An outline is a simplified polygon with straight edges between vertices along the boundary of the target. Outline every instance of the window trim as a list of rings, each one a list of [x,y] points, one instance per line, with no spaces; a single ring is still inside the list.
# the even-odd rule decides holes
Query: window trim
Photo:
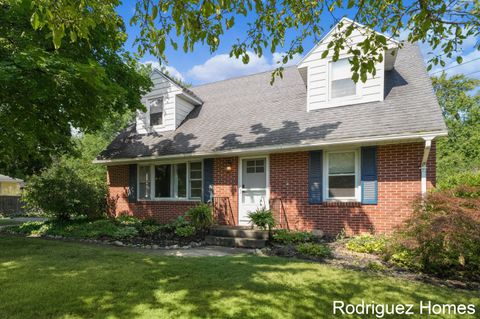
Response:
[[[356,94],[354,95],[345,96],[341,97],[332,97],[332,76],[333,78],[332,64],[334,63],[333,58],[330,58],[327,63],[328,72],[327,95],[327,100],[332,103],[342,105],[342,103],[346,103],[346,102],[354,100],[359,99],[362,97],[362,86],[360,82],[360,79],[356,84]],[[346,56],[340,56],[336,62],[342,60],[351,58],[353,56],[348,56],[344,55]]]
[[[323,196],[324,202],[361,202],[361,182],[360,169],[361,165],[360,160],[360,153],[359,149],[342,149],[344,150],[324,151],[323,170]],[[355,153],[355,197],[329,197],[329,155],[336,153],[348,153],[351,152]]]
[[[138,201],[142,201],[146,202],[151,201],[188,201],[197,202],[202,200],[203,196],[203,160],[193,160],[191,161],[183,161],[159,162],[144,164],[137,164],[137,197]],[[186,174],[187,184],[186,192],[188,197],[155,197],[155,166],[160,165],[170,165],[172,166],[171,170],[172,172],[170,184],[171,192],[169,192],[175,196],[176,193],[175,188],[176,171],[174,174],[175,169],[175,165],[180,164],[187,164],[187,170]],[[202,183],[202,192],[200,197],[191,198],[190,175],[190,163],[201,163]],[[149,167],[150,172],[151,176],[150,181],[150,198],[146,199],[140,197],[140,167]]]

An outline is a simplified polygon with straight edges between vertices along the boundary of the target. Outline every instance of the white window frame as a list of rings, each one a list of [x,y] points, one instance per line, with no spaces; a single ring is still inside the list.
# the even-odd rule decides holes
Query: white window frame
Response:
[[[151,96],[146,99],[147,109],[146,116],[148,120],[146,122],[148,121],[148,127],[153,129],[157,129],[165,127],[165,107],[166,99],[165,95],[161,94],[157,95]],[[158,99],[162,99],[162,124],[156,125],[151,125],[150,120],[151,110],[150,103],[152,100],[156,100]]]
[[[332,64],[341,60],[348,59],[352,57],[350,56],[340,56],[338,60],[334,62],[332,58],[328,62],[328,101],[333,104],[339,104],[338,106],[342,105],[345,103],[351,102],[353,100],[360,99],[362,95],[362,86],[360,82],[360,79],[356,84],[356,94],[354,95],[339,97],[332,97],[332,79],[333,77]]]
[[[324,150],[323,172],[323,195],[324,201],[331,202],[361,202],[361,193],[360,158],[360,154],[359,149],[343,149],[345,150],[325,151]],[[329,197],[329,155],[336,153],[347,153],[351,152],[355,153],[355,197]]]
[[[185,161],[163,162],[144,164],[138,164],[137,169],[137,199],[140,201],[201,201],[203,197],[203,160],[197,161]],[[171,165],[170,193],[174,197],[155,197],[155,165]],[[190,173],[190,163],[201,163],[202,179],[202,193],[200,197],[191,198]],[[175,166],[179,164],[187,164],[187,169],[186,176],[187,182],[186,193],[187,197],[175,197],[177,192],[176,185],[178,184],[177,177],[175,170]],[[146,166],[150,168],[150,199],[140,198],[140,167],[144,167]]]

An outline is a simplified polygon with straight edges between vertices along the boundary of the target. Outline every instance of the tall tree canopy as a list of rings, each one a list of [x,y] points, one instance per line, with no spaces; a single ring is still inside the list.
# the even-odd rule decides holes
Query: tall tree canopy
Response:
[[[78,130],[85,133],[93,132],[103,127],[103,123],[117,114],[142,108],[140,97],[152,86],[148,76],[137,73],[137,62],[122,48],[126,38],[123,21],[116,13],[114,5],[105,6],[100,10],[93,10],[88,6],[76,6],[76,12],[82,16],[82,22],[74,32],[68,31],[69,40],[63,39],[62,46],[58,47],[59,34],[65,35],[66,30],[55,26],[34,30],[32,26],[38,26],[39,21],[36,17],[35,5],[43,1],[21,0],[0,1],[0,172],[14,176],[23,176],[33,173],[50,164],[55,156],[73,150],[72,130]],[[83,32],[88,33],[88,38],[82,36]]]
[[[467,172],[480,173],[480,94],[477,92],[480,85],[480,80],[469,78],[463,75],[456,75],[449,78],[444,74],[439,77],[432,77],[434,88],[449,130],[448,136],[439,140],[438,145],[438,162],[437,171],[440,182],[458,173]],[[476,96],[471,94],[477,90]]]
[[[231,47],[230,56],[241,57],[246,64],[249,60],[248,50],[260,56],[266,51],[274,52],[279,48],[286,48],[286,54],[282,62],[285,63],[297,53],[304,53],[304,40],[312,36],[317,41],[324,32],[326,16],[331,16],[335,22],[348,10],[354,16],[354,20],[372,29],[395,36],[406,31],[410,42],[425,41],[434,49],[440,49],[441,53],[431,57],[430,67],[434,64],[445,65],[445,60],[457,56],[457,61],[461,63],[460,48],[466,38],[480,36],[480,2],[459,0],[422,0],[418,1],[388,0],[364,0],[360,1],[346,0],[213,0],[136,0],[136,10],[131,23],[139,27],[140,32],[136,40],[140,54],[148,52],[156,56],[162,61],[166,60],[165,49],[168,44],[175,48],[180,45],[185,52],[193,51],[197,43],[207,44],[212,52],[216,51],[230,28],[239,24],[244,28],[244,35]],[[96,1],[76,0],[34,0],[35,12],[32,17],[34,28],[48,28],[52,30],[52,38],[56,46],[60,46],[63,38],[73,33],[75,37],[89,38],[96,26],[94,21],[84,19],[78,8],[90,7],[92,11],[97,10],[101,12],[119,3],[115,0]],[[368,73],[375,73],[374,62],[383,60],[382,52],[387,43],[385,37],[368,30],[361,31],[366,37],[359,47],[350,46],[346,38],[358,27],[354,24],[348,24],[346,33],[338,35],[329,45],[329,50],[333,51],[335,60],[341,50],[346,50],[354,56],[352,60],[354,77],[365,81]],[[275,74],[279,74],[282,70],[280,65]],[[480,41],[474,45],[480,50]]]

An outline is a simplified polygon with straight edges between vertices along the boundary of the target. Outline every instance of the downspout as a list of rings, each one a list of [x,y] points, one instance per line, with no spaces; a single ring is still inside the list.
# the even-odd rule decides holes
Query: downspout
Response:
[[[429,139],[425,139],[425,144],[423,156],[421,166],[421,191],[422,197],[426,197],[425,196],[427,192],[427,163],[429,155],[431,148],[431,143],[432,139],[431,138]]]

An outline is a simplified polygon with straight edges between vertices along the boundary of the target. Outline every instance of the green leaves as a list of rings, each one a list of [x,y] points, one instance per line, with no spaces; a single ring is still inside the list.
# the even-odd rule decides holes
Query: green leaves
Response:
[[[115,14],[108,23],[95,22],[96,28],[90,30],[88,41],[78,35],[84,32],[79,28],[72,29],[60,24],[51,30],[48,24],[43,24],[43,19],[48,15],[45,10],[25,5],[20,1],[13,1],[11,6],[0,6],[0,32],[5,45],[0,45],[0,80],[2,91],[0,107],[0,146],[0,172],[15,176],[25,176],[39,171],[48,166],[60,156],[75,151],[75,144],[72,138],[72,128],[82,133],[96,132],[119,113],[124,113],[141,108],[140,97],[152,86],[148,76],[137,73],[137,63],[123,48],[125,40],[121,22]],[[30,23],[38,27],[36,31]],[[115,125],[115,132],[120,126]],[[110,21],[115,23],[114,29]]]

